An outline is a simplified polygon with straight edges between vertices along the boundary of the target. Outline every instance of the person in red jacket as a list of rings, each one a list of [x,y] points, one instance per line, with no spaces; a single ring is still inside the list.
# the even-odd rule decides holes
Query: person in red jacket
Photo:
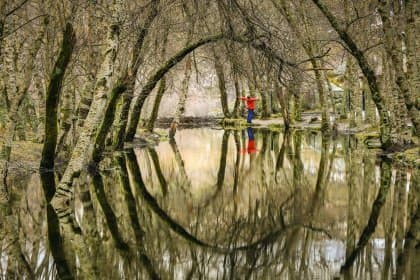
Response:
[[[242,151],[243,154],[247,154],[246,153],[251,155],[257,153],[258,149],[257,150],[254,134],[253,129],[250,127],[248,127],[247,130],[248,138],[247,147],[244,149]]]
[[[255,105],[255,101],[259,99],[252,97],[248,96],[246,97],[237,97],[241,100],[246,101],[246,105],[248,110],[247,123],[252,123],[252,121],[254,114]]]

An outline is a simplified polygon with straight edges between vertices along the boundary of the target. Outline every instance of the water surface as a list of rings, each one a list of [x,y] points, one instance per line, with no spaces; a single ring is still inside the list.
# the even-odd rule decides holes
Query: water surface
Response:
[[[13,194],[9,203],[2,204],[1,239],[1,279],[11,279],[26,276],[42,279],[143,279],[151,278],[174,279],[331,279],[335,277],[350,279],[390,279],[394,277],[413,280],[420,271],[418,242],[410,236],[419,234],[419,195],[417,174],[411,169],[385,160],[373,150],[368,150],[352,136],[324,137],[318,132],[296,131],[287,134],[264,129],[226,130],[205,128],[179,130],[174,141],[165,141],[155,147],[129,150],[104,159],[98,172],[83,173],[75,182],[75,204],[57,212],[46,202],[53,193],[55,183],[61,175],[48,173],[40,175],[22,170],[9,175],[8,185]]]

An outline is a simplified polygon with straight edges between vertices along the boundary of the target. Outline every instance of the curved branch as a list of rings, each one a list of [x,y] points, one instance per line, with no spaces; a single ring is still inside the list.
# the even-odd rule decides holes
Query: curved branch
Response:
[[[135,102],[129,118],[125,139],[125,141],[130,142],[134,139],[135,134],[140,117],[141,110],[144,103],[146,99],[152,91],[161,78],[179,62],[186,56],[194,50],[203,45],[217,41],[225,38],[225,34],[220,34],[212,36],[200,40],[186,47],[170,58],[163,66],[158,69],[155,73],[148,81],[143,88]]]
[[[14,8],[12,9],[8,12],[6,12],[5,17],[7,17],[11,15],[19,9],[23,7],[29,0],[24,0]]]
[[[249,244],[246,244],[242,246],[231,248],[225,248],[207,243],[199,239],[188,231],[181,225],[166,213],[166,211],[161,208],[155,198],[148,192],[141,175],[139,166],[137,162],[136,156],[133,150],[132,150],[125,154],[127,167],[130,177],[130,181],[135,189],[139,190],[140,194],[151,209],[164,222],[169,225],[170,228],[182,238],[194,244],[214,251],[223,254],[230,254],[239,251],[255,250],[263,247],[269,243],[274,242],[283,234],[289,230],[299,227],[304,227],[312,230],[321,232],[330,237],[330,234],[324,230],[299,223],[294,223],[286,225],[281,225],[261,238]]]
[[[201,39],[194,43],[186,47],[173,56],[162,65],[149,79],[141,91],[137,99],[136,99],[129,117],[125,139],[126,142],[132,142],[134,138],[139,121],[142,108],[145,101],[157,84],[163,77],[169,71],[178,63],[190,53],[200,47],[207,44],[216,42],[223,39],[231,40],[243,44],[250,44],[253,48],[262,52],[268,57],[277,61],[281,65],[285,65],[293,67],[297,67],[295,63],[286,60],[280,56],[271,48],[263,42],[258,42],[250,39],[246,39],[246,36],[228,36],[225,34],[218,34]]]

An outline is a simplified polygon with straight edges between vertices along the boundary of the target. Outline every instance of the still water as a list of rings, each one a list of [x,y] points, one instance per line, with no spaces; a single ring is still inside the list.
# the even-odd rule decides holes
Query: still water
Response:
[[[1,205],[0,279],[7,279],[222,279],[369,279],[414,279],[420,274],[419,232],[420,225],[418,172],[408,167],[388,161],[377,155],[378,151],[368,150],[352,136],[324,137],[319,133],[308,131],[296,131],[286,134],[265,129],[225,130],[208,128],[180,129],[174,141],[165,141],[153,148],[133,149],[105,158],[100,166],[100,172],[83,173],[75,182],[75,200],[69,207],[56,212],[46,201],[51,197],[60,174],[42,174],[21,170],[9,175],[7,184],[13,195],[10,201]]]

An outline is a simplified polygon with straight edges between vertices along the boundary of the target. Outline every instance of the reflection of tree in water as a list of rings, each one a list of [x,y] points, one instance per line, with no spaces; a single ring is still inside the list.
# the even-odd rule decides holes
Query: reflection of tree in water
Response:
[[[378,273],[389,278],[397,272],[409,279],[418,271],[419,223],[418,170],[411,170],[411,176],[407,176],[408,169],[378,158],[375,163],[373,152],[363,151],[350,140],[333,139],[325,135],[310,142],[319,148],[314,158],[318,163],[315,175],[305,170],[307,155],[306,133],[298,131],[287,134],[257,130],[255,136],[259,149],[251,164],[248,155],[241,152],[246,144],[246,139],[241,139],[239,132],[230,132],[219,138],[221,154],[217,161],[216,179],[207,197],[186,207],[182,199],[175,200],[174,192],[184,192],[176,183],[189,182],[182,187],[191,192],[195,182],[188,177],[187,164],[176,144],[171,149],[179,158],[173,162],[163,161],[158,149],[135,155],[133,150],[103,161],[100,169],[78,177],[75,204],[57,214],[49,204],[42,203],[26,206],[28,193],[23,190],[40,188],[32,179],[22,178],[19,186],[15,183],[10,201],[1,208],[7,219],[1,223],[2,237],[2,261],[7,254],[7,268],[1,275],[26,275],[30,278],[55,278],[51,273],[62,279],[81,278],[85,279],[124,278],[130,279],[159,278],[167,279],[226,278],[294,278],[298,279],[327,278],[339,270],[332,267],[331,257],[325,251],[329,242],[335,242],[347,253],[338,258],[348,278],[362,279]],[[49,201],[55,189],[54,173],[43,173],[42,178],[45,201]],[[151,177],[144,175],[148,171],[138,162],[149,161],[151,170],[162,193],[167,189],[166,196],[156,196],[152,190]],[[342,159],[345,163],[345,183],[332,180],[335,166]],[[168,172],[167,164],[174,164],[182,179],[173,181],[174,175]],[[384,239],[384,256],[378,255],[377,240]],[[50,272],[49,258],[55,262],[55,272]],[[189,208],[187,220],[181,213]],[[379,172],[379,181],[375,181],[376,168]],[[186,195],[184,199],[194,200],[194,196]],[[29,249],[26,242],[30,237],[32,244]],[[42,224],[43,216],[48,218]]]

